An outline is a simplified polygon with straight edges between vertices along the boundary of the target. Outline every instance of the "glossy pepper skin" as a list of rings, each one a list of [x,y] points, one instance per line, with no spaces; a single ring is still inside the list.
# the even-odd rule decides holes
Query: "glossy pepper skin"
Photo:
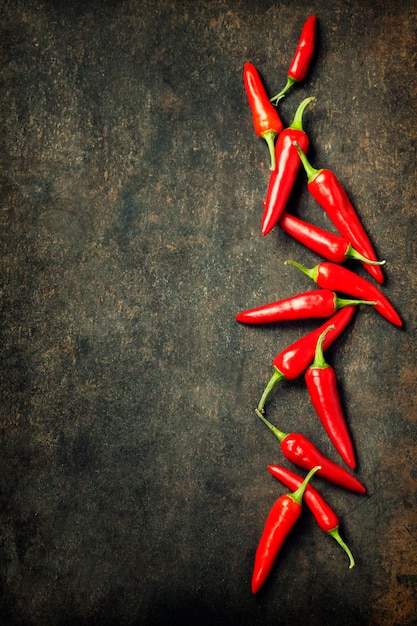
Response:
[[[239,313],[236,317],[237,322],[249,324],[261,324],[315,318],[328,317],[334,314],[340,309],[346,306],[351,306],[362,304],[373,304],[375,303],[362,300],[341,299],[333,291],[326,289],[319,289],[309,291]]]
[[[294,261],[288,261],[285,263],[293,265],[314,281],[318,286],[347,294],[353,297],[376,301],[373,308],[394,325],[401,327],[403,323],[398,313],[388,299],[379,288],[366,279],[346,268],[331,262],[322,262],[312,268],[307,268]]]
[[[258,411],[263,412],[265,404],[270,394],[278,381],[283,380],[292,380],[298,378],[309,366],[313,360],[317,341],[319,336],[330,323],[334,325],[334,329],[328,332],[323,342],[323,349],[327,349],[344,330],[351,320],[355,310],[355,306],[346,306],[341,309],[327,321],[318,328],[299,339],[276,355],[273,361],[273,373],[264,391],[257,407]]]
[[[303,26],[296,50],[287,72],[287,81],[285,87],[275,96],[270,101],[277,104],[280,99],[284,97],[291,88],[297,83],[302,81],[306,76],[311,62],[315,47],[317,24],[317,16],[312,14],[306,21]]]
[[[344,188],[334,173],[327,169],[316,169],[311,166],[304,152],[300,147],[296,145],[306,173],[308,190],[318,203],[325,211],[339,233],[353,245],[363,256],[373,261],[377,261],[377,257],[372,244]],[[384,281],[384,276],[380,266],[363,263],[364,269],[381,285]]]
[[[257,414],[279,440],[281,449],[285,457],[297,466],[309,471],[314,466],[318,465],[322,468],[317,471],[317,475],[345,489],[359,493],[366,493],[366,488],[358,479],[345,469],[328,458],[308,439],[301,433],[285,433],[281,431],[273,425],[256,409]]]
[[[267,235],[274,227],[278,221],[287,203],[289,197],[294,185],[295,180],[301,166],[299,155],[293,143],[295,141],[302,147],[305,152],[308,148],[309,142],[308,135],[304,132],[302,124],[302,119],[304,111],[308,104],[315,100],[314,96],[303,100],[296,111],[292,124],[280,133],[275,145],[275,152],[276,166],[271,174],[265,200],[261,226],[261,232],[263,236]]]
[[[275,140],[283,128],[282,122],[276,110],[269,99],[258,71],[254,65],[250,63],[245,63],[243,73],[245,89],[252,114],[255,132],[260,137],[266,141],[269,149],[271,161],[270,169],[274,170],[276,166],[275,153]]]
[[[339,520],[335,512],[316,489],[310,483],[306,488],[304,494],[304,500],[315,518],[321,530],[336,540],[346,553],[350,560],[349,568],[355,567],[355,562],[351,550],[343,540],[339,531]],[[281,482],[287,487],[294,490],[298,488],[303,482],[303,478],[287,469],[282,466],[274,465],[269,465],[268,470],[272,476]]]
[[[311,401],[316,412],[331,441],[341,457],[352,470],[356,467],[356,462],[353,444],[347,426],[340,399],[335,371],[325,360],[322,348],[322,344],[325,334],[333,327],[329,325],[318,339],[314,361],[305,373],[305,380]]]
[[[318,467],[311,468],[311,470],[298,488],[293,493],[289,493],[282,496],[277,500],[268,514],[262,534],[256,552],[254,566],[251,583],[251,590],[253,594],[257,593],[263,585],[271,571],[278,554],[288,535],[294,526],[300,516],[302,509],[302,502],[304,491],[311,477],[318,471]]]
[[[349,259],[353,259],[374,265],[381,265],[385,264],[385,260],[375,261],[366,258],[355,249],[350,242],[340,235],[332,233],[313,224],[304,221],[284,210],[279,221],[280,228],[300,243],[309,249],[327,260],[337,263],[343,263]]]

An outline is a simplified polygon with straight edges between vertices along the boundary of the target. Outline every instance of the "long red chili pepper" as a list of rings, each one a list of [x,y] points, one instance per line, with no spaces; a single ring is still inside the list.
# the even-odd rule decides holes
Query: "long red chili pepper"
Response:
[[[335,463],[327,457],[308,439],[302,433],[285,433],[281,431],[269,422],[261,412],[256,409],[256,413],[274,434],[278,438],[282,452],[286,458],[299,467],[308,470],[317,465],[322,467],[316,474],[335,484],[348,490],[360,493],[366,493],[366,487],[353,475],[341,466]]]
[[[311,194],[325,211],[341,235],[351,242],[354,247],[368,259],[376,261],[377,257],[372,244],[344,188],[334,173],[327,169],[316,169],[311,166],[305,154],[300,147],[296,145],[305,170],[308,182],[308,189]],[[384,283],[384,277],[380,266],[363,263],[364,267],[377,282]]]
[[[290,260],[285,263],[293,265],[313,280],[318,286],[347,294],[354,297],[375,301],[377,303],[372,305],[381,315],[396,326],[402,326],[403,323],[398,313],[388,299],[379,288],[366,279],[346,268],[331,262],[322,262],[312,268],[307,268],[295,261]]]
[[[320,493],[310,484],[306,488],[304,494],[304,500],[315,518],[320,528],[326,533],[337,541],[349,557],[350,563],[349,568],[352,568],[356,565],[351,551],[340,535],[339,528],[339,520],[336,514],[330,506],[322,497]],[[268,469],[272,476],[273,476],[287,487],[295,490],[302,484],[303,478],[281,466],[273,465],[269,465]]]
[[[271,102],[278,103],[294,85],[304,79],[309,68],[314,51],[316,35],[316,27],[317,19],[316,15],[311,15],[306,21],[302,29],[295,53],[287,72],[287,82],[284,88],[275,96],[271,98]]]
[[[305,373],[305,379],[310,398],[318,416],[329,437],[339,454],[349,467],[353,469],[356,467],[355,452],[345,419],[337,386],[337,378],[334,370],[325,360],[322,348],[323,339],[332,327],[330,324],[323,332],[318,339],[314,361]]]
[[[271,174],[267,191],[262,219],[261,230],[262,235],[267,235],[274,227],[278,221],[286,205],[301,165],[300,159],[293,143],[294,140],[302,147],[305,152],[308,148],[309,142],[308,135],[303,131],[302,120],[304,111],[307,105],[316,99],[312,96],[303,100],[299,106],[295,114],[291,125],[280,133],[276,142],[275,147],[276,167]]]
[[[280,497],[275,503],[268,514],[262,534],[256,552],[254,566],[251,583],[251,590],[253,594],[257,593],[265,582],[271,571],[280,550],[286,538],[300,516],[302,509],[302,503],[304,492],[311,478],[319,469],[319,467],[313,467],[302,482],[293,493],[288,493]]]
[[[331,290],[325,289],[317,289],[286,298],[281,300],[241,312],[235,317],[238,322],[249,324],[261,324],[285,321],[315,318],[328,317],[334,314],[340,309],[346,306],[365,304],[376,304],[372,301],[345,299],[341,298]]]
[[[254,65],[250,63],[245,63],[243,72],[245,89],[252,114],[255,131],[257,135],[266,141],[269,149],[271,161],[270,169],[274,170],[276,165],[275,154],[275,139],[284,126],[276,110],[270,101],[258,71]]]
[[[316,344],[319,336],[330,323],[336,326],[325,337],[323,343],[323,349],[327,349],[333,342],[344,330],[351,320],[355,310],[355,306],[346,306],[341,309],[325,323],[318,328],[299,339],[276,355],[273,361],[273,373],[264,391],[257,407],[260,412],[263,412],[265,403],[277,382],[281,380],[292,380],[298,378],[307,368],[311,363],[314,357]]]
[[[314,252],[328,260],[337,263],[343,263],[349,259],[354,259],[366,263],[374,265],[382,265],[386,263],[386,260],[376,261],[370,260],[362,255],[353,247],[351,243],[342,236],[323,229],[313,224],[306,222],[284,210],[279,221],[279,226],[288,234],[300,243]]]

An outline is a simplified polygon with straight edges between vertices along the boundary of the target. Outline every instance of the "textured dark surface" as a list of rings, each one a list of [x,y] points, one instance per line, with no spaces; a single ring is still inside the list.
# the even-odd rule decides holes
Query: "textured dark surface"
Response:
[[[16,626],[151,625],[409,626],[416,623],[417,578],[416,239],[416,2],[368,0],[267,1],[3,0],[1,4],[1,249],[2,329],[0,496],[0,623]],[[269,174],[266,144],[254,134],[242,82],[242,65],[249,60],[259,68],[272,95],[281,88],[304,20],[315,11],[319,18],[318,47],[309,76],[279,106],[286,125],[303,97],[314,94],[318,101],[305,114],[313,165],[332,168],[346,187],[381,257],[387,258],[385,291],[404,319],[404,329],[395,328],[371,309],[360,309],[348,330],[327,354],[339,377],[343,401],[358,456],[357,475],[369,488],[366,496],[353,495],[317,479],[313,481],[340,515],[341,531],[355,554],[357,565],[352,571],[342,550],[319,530],[307,510],[287,543],[265,588],[254,598],[249,587],[255,550],[267,512],[284,490],[267,472],[266,464],[284,462],[277,441],[253,414],[276,353],[319,323],[312,321],[258,328],[238,326],[233,317],[240,310],[309,289],[313,284],[283,261],[291,257],[311,267],[320,260],[276,229],[264,239],[260,235],[260,217]],[[301,380],[282,383],[266,409],[270,419],[284,430],[301,430],[334,460],[339,461],[318,423]],[[307,192],[302,175],[290,203],[297,214],[322,225],[329,223]]]

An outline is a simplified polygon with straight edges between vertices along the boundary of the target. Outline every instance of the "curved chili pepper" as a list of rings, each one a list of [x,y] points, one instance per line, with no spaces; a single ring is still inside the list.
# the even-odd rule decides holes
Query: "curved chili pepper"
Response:
[[[373,265],[383,265],[387,261],[374,261],[367,258],[362,255],[354,248],[350,242],[340,235],[335,234],[310,223],[304,221],[284,210],[279,221],[279,226],[287,233],[300,243],[314,252],[328,260],[337,263],[343,263],[349,259],[353,259]]]
[[[286,298],[282,300],[261,306],[241,312],[235,317],[238,322],[249,324],[261,324],[285,321],[315,318],[328,317],[334,314],[340,309],[346,306],[365,304],[374,304],[376,303],[363,300],[344,299],[337,296],[333,291],[326,289],[317,289]]]
[[[256,409],[256,413],[274,434],[278,438],[282,452],[286,458],[299,467],[308,470],[317,465],[321,465],[321,469],[317,471],[317,475],[339,486],[351,491],[361,493],[366,493],[366,488],[358,479],[345,469],[332,461],[327,457],[308,439],[302,433],[284,433],[270,423],[260,411]]]
[[[317,19],[316,15],[311,15],[306,21],[302,29],[295,53],[287,72],[287,82],[284,88],[275,96],[270,101],[277,104],[280,99],[284,97],[289,90],[298,82],[302,81],[305,77],[309,68],[314,51],[316,35],[316,27]]]
[[[301,514],[302,508],[302,503],[304,492],[311,478],[320,468],[314,466],[294,492],[285,494],[278,499],[273,506],[268,515],[265,524],[256,552],[254,566],[251,583],[251,590],[253,594],[257,593],[265,582],[272,568],[280,550],[285,540]]]
[[[275,150],[276,166],[270,177],[262,218],[261,233],[265,236],[271,231],[278,221],[285,207],[291,192],[297,175],[301,167],[301,163],[296,149],[292,142],[295,141],[302,146],[305,151],[308,149],[309,141],[307,134],[303,131],[302,120],[303,114],[307,105],[316,99],[312,96],[303,100],[295,113],[293,121],[290,126],[281,132],[275,145]]]
[[[290,260],[285,263],[293,265],[314,281],[318,286],[347,294],[354,297],[373,300],[377,303],[372,305],[382,316],[395,325],[401,327],[403,323],[398,313],[385,295],[381,292],[379,288],[366,279],[346,268],[331,262],[322,262],[312,268],[307,268],[295,261]]]
[[[269,100],[268,96],[265,89],[258,71],[255,66],[250,63],[245,63],[244,68],[244,83],[248,100],[252,113],[253,121],[256,134],[267,142],[270,154],[271,162],[270,169],[274,170],[276,166],[275,153],[275,139],[284,126],[276,110]]]
[[[349,569],[353,568],[356,565],[350,549],[340,536],[339,527],[339,519],[329,504],[325,501],[317,490],[310,484],[305,488],[304,500],[315,518],[320,528],[326,533],[337,541],[349,557],[350,562]],[[281,482],[287,487],[291,489],[296,489],[303,483],[303,478],[281,466],[273,465],[269,465],[268,469],[272,476]]]
[[[323,332],[318,339],[314,361],[305,374],[305,379],[310,398],[320,420],[334,446],[342,458],[352,470],[356,467],[355,455],[353,446],[344,415],[337,387],[337,381],[335,371],[325,360],[322,348],[322,343],[326,333],[333,327],[330,325]]]
[[[308,189],[311,194],[325,211],[341,235],[347,239],[360,253],[370,260],[377,261],[377,257],[371,242],[345,190],[334,173],[327,169],[316,169],[312,167],[302,149],[296,146],[305,170],[308,182]],[[364,267],[376,281],[382,284],[385,280],[380,266],[363,263]]]
[[[318,338],[323,331],[331,322],[335,327],[326,336],[323,342],[323,349],[327,349],[333,342],[343,331],[352,319],[355,310],[355,306],[346,306],[341,309],[328,321],[318,328],[299,339],[276,355],[273,361],[273,373],[264,391],[257,407],[258,411],[263,412],[265,403],[277,382],[281,380],[292,380],[298,378],[307,368],[311,363],[314,357],[315,349]]]

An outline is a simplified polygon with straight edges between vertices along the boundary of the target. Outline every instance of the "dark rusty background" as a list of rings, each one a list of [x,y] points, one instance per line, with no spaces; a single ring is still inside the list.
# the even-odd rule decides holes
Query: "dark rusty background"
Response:
[[[380,0],[255,1],[131,0],[3,0],[1,27],[1,256],[2,322],[0,522],[1,624],[16,626],[126,625],[407,626],[417,623],[416,284],[416,87],[416,2]],[[266,515],[276,498],[285,491],[266,471],[267,463],[283,461],[277,441],[257,419],[253,410],[272,371],[271,362],[277,352],[318,324],[312,321],[262,328],[238,326],[233,317],[239,310],[310,289],[313,283],[283,262],[292,257],[312,267],[320,259],[277,230],[262,239],[259,220],[269,174],[266,144],[255,136],[243,87],[242,67],[249,60],[259,68],[272,95],[282,87],[304,20],[315,11],[319,19],[317,51],[308,79],[285,98],[279,110],[288,125],[300,100],[310,94],[318,99],[304,114],[313,165],[333,169],[344,184],[386,266],[384,291],[404,317],[404,329],[392,326],[371,309],[360,309],[348,330],[327,353],[339,377],[343,401],[358,456],[357,476],[368,486],[367,496],[353,495],[317,479],[313,481],[340,515],[341,529],[358,563],[352,571],[342,550],[320,531],[307,510],[284,548],[265,588],[254,598],[249,587],[255,550]],[[284,430],[302,431],[333,459],[338,460],[315,417],[302,380],[282,384],[267,407],[269,419]],[[297,214],[322,225],[329,224],[300,177],[290,204]]]

